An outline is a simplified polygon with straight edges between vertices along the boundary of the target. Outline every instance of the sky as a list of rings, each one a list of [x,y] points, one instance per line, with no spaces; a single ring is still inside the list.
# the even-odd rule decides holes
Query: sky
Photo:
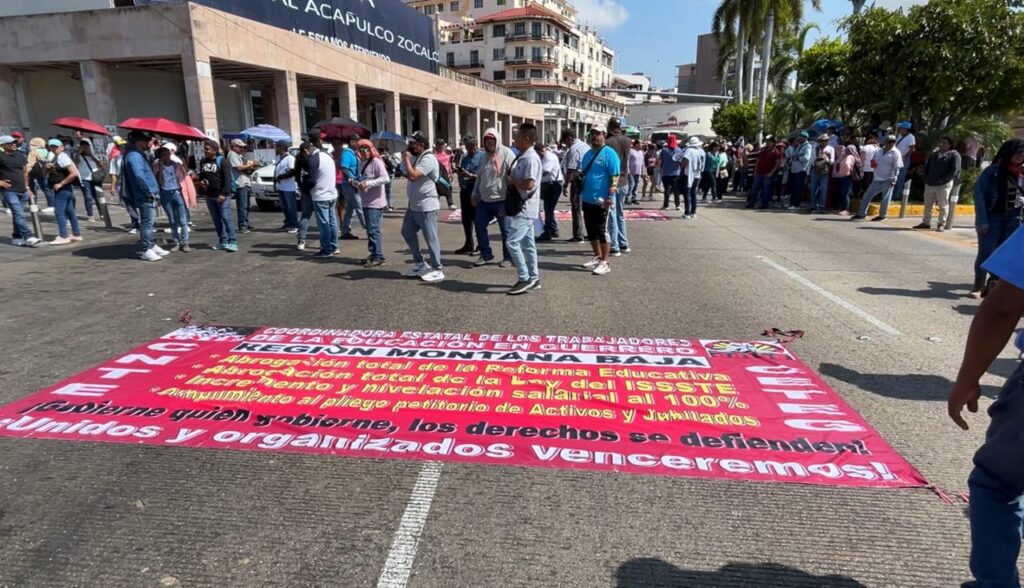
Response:
[[[574,0],[580,19],[596,27],[616,53],[616,73],[630,73],[643,72],[651,77],[655,85],[664,88],[676,87],[676,65],[695,62],[697,35],[710,32],[713,14],[721,0]],[[808,47],[819,36],[836,36],[836,21],[852,13],[852,4],[847,0],[821,0],[822,12],[815,12],[809,6],[805,11],[805,20],[819,25],[821,33],[812,32],[808,39]],[[876,5],[891,8],[922,3],[926,0],[875,0]]]

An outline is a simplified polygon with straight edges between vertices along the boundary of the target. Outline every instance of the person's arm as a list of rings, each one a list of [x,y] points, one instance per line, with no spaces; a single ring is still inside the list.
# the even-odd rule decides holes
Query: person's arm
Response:
[[[33,202],[35,198],[35,194],[32,189],[32,185],[29,179],[29,167],[27,164],[23,169],[23,181],[27,191],[30,197]]]
[[[961,156],[958,151],[953,150],[953,156],[954,172],[952,180],[955,182],[959,181],[962,169],[962,161]]]
[[[279,181],[298,176],[298,170],[294,160],[294,158],[290,167],[288,167],[286,172],[281,174],[275,178],[275,181]]]
[[[229,197],[231,182],[231,176],[229,166],[221,164],[219,171],[221,178],[221,189],[218,195],[218,203],[221,203]]]
[[[616,196],[621,166],[617,153],[612,150],[609,158],[605,161],[608,168],[608,173],[610,177],[609,188],[609,193],[605,199],[605,206],[610,207]]]
[[[973,413],[977,413],[980,394],[980,379],[1005,346],[1024,312],[1024,291],[1003,279],[991,291],[981,305],[970,329],[961,366],[956,381],[948,399],[948,415],[960,427],[966,431],[969,427],[961,414],[964,408]]]
[[[536,186],[536,180],[533,178],[537,175],[542,175],[542,165],[540,162],[530,161],[524,162],[526,163],[521,162],[520,165],[526,165],[526,179],[514,182],[515,187],[522,192],[531,192]]]
[[[411,181],[416,181],[424,177],[424,174],[419,170],[415,166],[410,152],[406,150],[403,154],[406,171],[406,178]]]
[[[988,194],[992,191],[991,186],[994,181],[994,168],[991,172],[987,169],[979,175],[974,187],[974,197],[975,221],[976,231],[979,236],[984,236],[987,232],[989,227],[987,218],[988,206]]]
[[[155,178],[142,155],[136,151],[131,151],[122,161],[122,166],[128,165],[132,171],[131,175],[134,182],[139,193],[147,194],[154,197],[158,195],[158,189]]]
[[[363,191],[390,183],[390,178],[382,161],[378,159],[366,170],[373,174],[367,174],[367,178],[360,182],[358,188]]]
[[[900,170],[904,167],[904,162],[902,161],[902,157],[899,151],[895,149],[891,150],[894,154],[894,164],[892,168],[892,177],[889,179],[890,185],[895,185],[898,179]]]

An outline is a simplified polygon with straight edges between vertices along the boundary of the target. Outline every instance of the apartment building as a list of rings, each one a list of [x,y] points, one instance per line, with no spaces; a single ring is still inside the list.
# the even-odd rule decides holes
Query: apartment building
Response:
[[[466,74],[503,85],[510,96],[545,106],[545,140],[551,142],[567,127],[582,136],[591,125],[604,125],[611,116],[626,115],[626,99],[613,94],[600,92],[599,88],[612,87],[614,80],[614,52],[592,27],[578,24],[576,10],[569,0],[405,0],[409,5],[434,18],[437,24],[441,64]]]

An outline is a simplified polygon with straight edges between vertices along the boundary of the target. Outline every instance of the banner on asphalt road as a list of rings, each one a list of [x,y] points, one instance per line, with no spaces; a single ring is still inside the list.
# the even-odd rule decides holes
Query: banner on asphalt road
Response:
[[[868,487],[919,487],[927,482],[810,369],[777,342],[647,338],[445,333],[190,325],[0,409],[0,436],[303,453],[612,471],[645,474]]]
[[[624,213],[625,220],[654,221],[661,221],[670,220],[670,217],[658,210],[632,209],[626,209]],[[448,213],[444,218],[445,222],[459,223],[462,219],[461,208]],[[556,210],[555,215],[556,221],[571,221],[572,217],[572,210]]]

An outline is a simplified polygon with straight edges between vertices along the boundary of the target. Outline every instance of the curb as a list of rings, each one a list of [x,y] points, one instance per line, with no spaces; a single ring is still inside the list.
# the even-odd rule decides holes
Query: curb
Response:
[[[923,204],[908,204],[906,211],[906,216],[923,216],[925,208]],[[956,205],[956,215],[959,216],[963,215],[972,216],[976,213],[972,203],[967,205]],[[900,204],[890,204],[888,211],[888,216],[898,216],[901,208]],[[869,215],[878,215],[880,210],[880,204],[870,204],[868,211]],[[851,200],[850,210],[855,211],[859,209],[860,203],[860,199]]]

